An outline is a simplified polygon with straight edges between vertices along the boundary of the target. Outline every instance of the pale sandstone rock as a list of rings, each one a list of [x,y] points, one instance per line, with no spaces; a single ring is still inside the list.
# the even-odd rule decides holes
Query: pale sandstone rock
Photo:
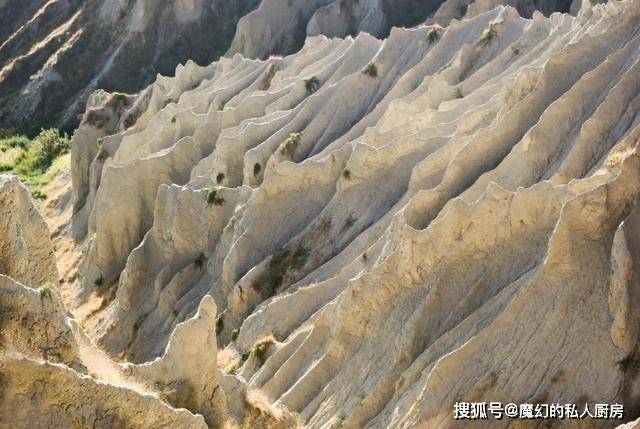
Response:
[[[48,228],[37,208],[28,189],[21,183],[16,176],[1,175],[0,183],[0,273],[13,278],[26,285],[36,288],[48,282],[58,284],[58,275],[55,258]]]
[[[106,159],[92,159],[89,171],[87,246],[77,293],[80,301],[97,292],[96,278],[104,278],[104,303],[95,339],[116,375],[102,374],[112,383],[165,396],[170,404],[203,414],[210,425],[227,418],[257,426],[293,425],[292,412],[309,428],[445,428],[464,427],[451,415],[455,401],[621,403],[631,411],[640,400],[640,386],[633,375],[638,331],[638,200],[640,192],[640,113],[639,1],[632,0],[584,7],[576,17],[559,14],[522,19],[513,7],[500,7],[437,29],[437,37],[429,41],[430,26],[393,30],[384,42],[363,34],[346,40],[311,37],[300,52],[290,56],[251,61],[236,54],[205,67],[185,66],[172,78],[162,77],[134,102],[140,107],[135,124],[106,139]],[[234,375],[216,371],[217,343],[239,353]],[[88,370],[98,351],[89,338],[75,337]],[[258,419],[254,402],[283,410],[283,418]],[[512,427],[512,420],[477,422],[478,427]],[[611,427],[617,422],[579,421],[576,426]],[[135,363],[116,365],[108,356],[121,355]],[[225,394],[212,403],[209,396],[217,387]],[[199,385],[194,394],[179,389],[187,385]],[[177,349],[191,357],[184,362],[176,357]]]

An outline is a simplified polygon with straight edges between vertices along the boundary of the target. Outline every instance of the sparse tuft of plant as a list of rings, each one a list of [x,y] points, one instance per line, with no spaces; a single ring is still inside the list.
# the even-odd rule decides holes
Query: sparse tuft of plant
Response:
[[[239,331],[238,329],[234,329],[231,334],[231,340],[235,342],[237,339],[239,335]]]
[[[341,428],[343,427],[346,420],[346,415],[342,414],[337,418],[337,419],[333,425],[332,424],[332,429],[336,429]]]
[[[482,46],[487,46],[496,35],[496,31],[494,30],[492,26],[490,26],[490,27],[484,30],[481,36],[480,40],[480,44],[484,45]]]
[[[94,280],[94,285],[99,287],[104,285],[104,278],[101,274],[99,277]]]
[[[217,189],[214,187],[212,187],[208,190],[207,195],[207,203],[210,205],[218,205],[220,206],[224,204],[225,200],[217,195]]]
[[[342,175],[345,179],[349,180],[351,178],[351,174],[350,170],[346,169],[344,171],[343,169]]]
[[[314,92],[319,88],[320,84],[319,79],[315,76],[312,77],[304,80],[306,92],[310,94]]]
[[[57,286],[50,282],[45,282],[47,283],[42,284],[40,288],[39,289],[41,298],[42,298],[46,297],[51,298],[53,291],[57,288],[55,287]]]
[[[640,369],[640,358],[636,357],[632,353],[616,363],[618,366],[621,372],[625,373],[636,374]]]
[[[460,99],[463,98],[463,94],[461,89],[458,87],[456,87],[455,90],[455,97],[456,99]]]
[[[202,253],[195,259],[194,263],[198,268],[202,268],[206,259],[205,255]]]
[[[351,214],[349,214],[349,215],[345,221],[344,228],[343,226],[343,231],[345,231],[347,230],[355,224],[356,220],[356,218]]]
[[[176,116],[174,115],[171,120],[171,122],[172,124],[176,122]]]
[[[308,256],[308,250],[301,246],[292,251],[285,249],[280,249],[275,252],[270,259],[267,271],[263,276],[252,285],[254,289],[262,292],[267,296],[272,295],[282,284],[286,275],[294,271],[301,269],[306,263]]]
[[[371,62],[364,68],[362,72],[366,75],[374,78],[378,76],[377,65],[376,67],[375,63]]]
[[[16,158],[13,164],[13,169],[21,175],[28,176],[41,175],[48,169],[56,158],[68,152],[70,145],[70,138],[65,134],[61,135],[57,129],[42,130],[31,142],[26,143],[24,138],[12,138],[8,144],[12,147],[18,147],[24,149]]]
[[[256,177],[260,174],[262,169],[260,164],[259,163],[255,163],[253,169],[253,173],[254,177]]]
[[[519,55],[521,53],[521,49],[520,45],[512,45],[510,48],[514,55]]]
[[[216,177],[216,182],[217,184],[221,184],[225,177],[224,173],[219,173]]]
[[[222,331],[224,327],[224,314],[219,314],[216,319],[215,322],[215,331],[216,335],[219,335]]]
[[[429,44],[434,43],[440,38],[440,36],[436,27],[430,27],[428,31],[427,32],[427,40]]]
[[[302,133],[290,133],[288,137],[280,146],[280,154],[292,160],[301,141]]]
[[[250,351],[242,355],[241,360],[244,363],[249,359],[253,357],[256,359],[258,366],[262,366],[266,361],[267,357],[267,353],[270,347],[276,343],[275,338],[271,335],[267,335],[260,340],[256,342]]]

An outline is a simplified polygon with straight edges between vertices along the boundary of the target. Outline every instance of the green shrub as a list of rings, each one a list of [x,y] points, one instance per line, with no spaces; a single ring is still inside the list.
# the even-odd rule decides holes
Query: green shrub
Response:
[[[496,34],[495,30],[492,27],[488,27],[490,28],[485,29],[482,34],[480,39],[480,43],[484,46],[488,45]]]
[[[377,66],[372,62],[371,62],[363,69],[363,73],[366,75],[370,77],[374,77],[374,78],[378,76]]]
[[[202,268],[206,259],[205,255],[202,253],[195,259],[194,263],[198,268]]]
[[[30,145],[30,140],[25,136],[16,135],[7,138],[0,141],[0,147],[7,148],[14,148],[25,149]]]
[[[262,366],[266,362],[268,349],[275,343],[275,338],[271,335],[267,335],[262,339],[256,342],[250,351],[246,353],[241,356],[241,360],[243,363],[252,357],[256,358],[258,366]]]
[[[217,190],[214,186],[208,190],[207,195],[207,202],[210,206],[211,204],[215,205],[223,205],[225,201],[223,198],[217,196]]]
[[[104,279],[102,275],[101,275],[94,281],[94,285],[99,287],[104,285]]]
[[[430,28],[427,33],[427,39],[430,44],[433,43],[434,43],[438,40],[440,36],[436,27],[430,27]]]
[[[356,221],[356,218],[351,215],[351,213],[345,221],[344,229],[346,230],[347,229],[354,225]]]
[[[53,290],[55,290],[57,286],[50,282],[45,282],[39,289],[41,298],[42,297],[51,297]]]
[[[306,90],[308,93],[312,93],[316,91],[320,85],[320,83],[316,76],[312,77],[304,80]]]
[[[255,163],[253,169],[253,173],[254,177],[256,177],[260,174],[261,170],[261,165],[259,163]]]
[[[221,314],[217,316],[215,323],[215,331],[216,335],[219,335],[222,331],[224,328],[224,314]]]
[[[235,342],[237,339],[239,335],[239,331],[238,329],[234,329],[232,332],[231,336],[231,340]]]
[[[19,155],[14,163],[14,168],[19,174],[26,175],[42,174],[50,167],[54,159],[61,155],[65,154],[70,148],[70,141],[67,135],[60,135],[56,129],[51,129],[47,130],[42,130],[38,136],[29,144],[27,150]]]
[[[286,275],[292,271],[301,269],[305,264],[309,254],[307,249],[301,246],[292,251],[285,249],[280,249],[275,252],[270,259],[268,268],[266,274],[259,280],[253,284],[253,288],[265,292],[265,295],[270,295],[278,289],[282,284]],[[266,290],[262,289],[266,286]]]
[[[47,198],[47,195],[41,188],[37,187],[33,189],[32,188],[31,193],[34,198],[43,200]]]
[[[347,169],[346,169],[342,172],[342,176],[346,179],[347,179],[347,180],[351,178],[351,174],[349,170]]]

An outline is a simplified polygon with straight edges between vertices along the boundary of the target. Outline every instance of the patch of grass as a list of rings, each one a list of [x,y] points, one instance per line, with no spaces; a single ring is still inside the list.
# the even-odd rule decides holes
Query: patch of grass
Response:
[[[57,286],[50,282],[45,282],[39,289],[41,298],[47,297],[51,298],[53,291],[57,288],[55,287]]]
[[[18,135],[14,135],[6,138],[0,141],[0,148],[14,148],[25,149],[30,145],[30,140],[25,136]]]
[[[221,184],[225,177],[224,173],[219,173],[216,177],[216,182],[217,184]]]
[[[218,205],[220,206],[224,204],[225,200],[222,198],[217,196],[217,190],[214,186],[208,190],[207,195],[207,203],[210,205]]]
[[[301,141],[302,133],[290,133],[286,140],[280,145],[280,154],[289,158],[289,159],[293,159],[295,153],[298,148]]]
[[[440,36],[436,27],[430,27],[430,28],[427,32],[427,40],[429,44],[434,43],[440,38]]]
[[[496,33],[494,29],[490,26],[490,27],[484,30],[481,36],[480,40],[480,44],[484,46],[487,46],[496,35]]]
[[[173,125],[176,121],[176,116],[173,116],[171,120],[171,122]]]
[[[304,80],[306,92],[310,94],[314,92],[319,88],[320,84],[319,79],[315,76],[312,77]]]
[[[260,164],[259,163],[255,163],[253,169],[253,173],[254,177],[256,177],[260,174],[262,169]]]
[[[272,335],[268,335],[256,342],[250,351],[242,355],[241,360],[242,363],[253,357],[257,360],[258,366],[262,366],[266,361],[267,357],[267,353],[270,347],[276,343],[275,339]]]
[[[374,78],[378,76],[377,65],[376,67],[375,63],[371,62],[363,69],[362,73],[370,77]]]
[[[204,265],[205,260],[206,262],[206,258],[204,254],[202,253],[194,260],[194,264],[199,268],[202,268]]]
[[[343,169],[342,175],[345,179],[349,180],[351,178],[351,174],[350,170],[346,169],[344,171]]]
[[[41,188],[50,182],[65,167],[58,160],[68,153],[70,146],[70,139],[66,134],[62,134],[56,129],[43,129],[36,137],[31,140],[24,136],[10,136],[0,140],[0,172],[10,172],[19,176],[20,180],[28,186],[35,198],[46,198],[45,194]]]

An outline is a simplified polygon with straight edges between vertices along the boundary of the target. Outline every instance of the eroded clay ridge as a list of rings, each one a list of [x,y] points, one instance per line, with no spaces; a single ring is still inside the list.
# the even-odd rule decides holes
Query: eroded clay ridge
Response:
[[[306,36],[325,35],[331,37],[344,37],[364,31],[378,37],[386,37],[393,26],[412,27],[429,19],[443,24],[465,15],[474,16],[502,4],[513,4],[523,16],[530,17],[535,9],[547,15],[555,11],[567,12],[578,7],[581,0],[433,0],[428,2],[421,0],[99,0],[3,0],[0,4],[0,127],[16,127],[27,132],[37,132],[43,126],[75,128],[89,96],[97,88],[110,91],[137,92],[154,80],[156,73],[171,74],[178,63],[192,60],[199,64],[207,64],[226,52],[230,55],[239,53],[248,58],[265,58],[272,54],[292,54],[303,46]]]
[[[253,61],[237,55],[202,68],[191,62],[177,68],[175,78],[161,77],[138,96],[95,96],[73,141],[72,160],[75,203],[74,229],[86,247],[71,310],[91,327],[90,334],[110,356],[128,359],[135,367],[169,353],[172,331],[206,305],[216,306],[214,342],[227,353],[238,352],[237,362],[217,378],[237,384],[224,390],[234,416],[233,389],[259,389],[268,400],[296,414],[307,427],[455,427],[452,411],[455,401],[624,403],[628,419],[637,417],[636,346],[638,334],[638,200],[640,169],[637,144],[640,133],[640,0],[593,6],[586,2],[576,17],[564,14],[523,18],[512,7],[501,7],[443,27],[395,28],[384,42],[366,34],[344,39],[310,38],[298,54]],[[213,422],[208,404],[187,393],[187,408]],[[194,355],[202,362],[216,361],[216,347],[203,347]],[[485,427],[507,427],[509,420],[491,421]],[[611,427],[612,422],[594,421],[595,427]]]

